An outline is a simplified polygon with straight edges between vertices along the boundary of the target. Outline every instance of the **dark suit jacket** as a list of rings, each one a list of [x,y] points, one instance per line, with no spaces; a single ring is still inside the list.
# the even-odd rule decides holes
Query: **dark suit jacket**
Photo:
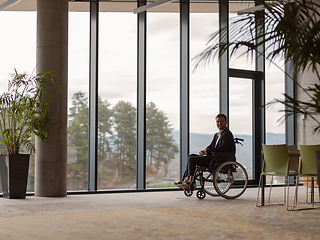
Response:
[[[235,153],[235,145],[233,135],[231,131],[226,127],[223,131],[219,140],[216,147],[215,147],[217,139],[218,139],[218,133],[215,134],[213,139],[210,145],[206,147],[206,151],[208,156],[212,155],[212,153],[216,152]]]

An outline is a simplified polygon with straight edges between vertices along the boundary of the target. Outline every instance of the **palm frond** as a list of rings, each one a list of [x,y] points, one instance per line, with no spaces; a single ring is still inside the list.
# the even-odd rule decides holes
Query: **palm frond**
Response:
[[[203,51],[193,58],[195,62],[195,68],[199,67],[202,63],[207,64],[216,56],[220,57],[229,50],[232,57],[240,48],[245,49],[245,54],[254,54],[257,50],[259,46],[266,46],[266,58],[272,61],[277,57],[283,56],[286,61],[292,61],[296,72],[310,69],[315,70],[320,62],[320,37],[319,33],[320,27],[320,23],[318,20],[320,17],[320,5],[312,0],[298,0],[293,3],[289,3],[283,0],[278,0],[270,2],[258,1],[266,10],[254,14],[250,13],[231,19],[229,30],[225,28],[212,34],[207,44],[207,46]],[[228,35],[229,33],[229,41],[221,43],[219,39],[226,39]]]

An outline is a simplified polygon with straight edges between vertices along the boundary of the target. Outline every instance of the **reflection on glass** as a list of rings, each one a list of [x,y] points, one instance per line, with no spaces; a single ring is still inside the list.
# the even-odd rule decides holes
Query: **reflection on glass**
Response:
[[[255,63],[254,58],[255,54],[252,55],[251,53],[248,54],[246,53],[247,49],[246,47],[240,47],[237,51],[237,52],[232,54],[232,47],[229,52],[230,57],[229,66],[230,68],[239,69],[251,70],[255,70]],[[229,16],[230,28],[232,28],[232,24],[231,23],[238,20],[239,19],[243,16],[247,16],[245,15],[238,15],[235,13],[230,13]],[[231,39],[231,41],[235,41],[235,39]]]
[[[147,38],[147,90],[146,123],[146,164],[147,188],[166,187],[174,186],[172,181],[179,178],[179,156],[178,152],[179,136],[179,103],[180,99],[179,86],[179,13],[151,13],[148,15]]]
[[[242,146],[237,144],[236,155],[237,161],[241,163],[245,168],[248,174],[248,178],[251,179],[253,178],[252,159],[252,102],[252,79],[230,78],[229,97],[230,95],[229,123],[229,127],[235,137],[243,138],[245,140]]]
[[[89,129],[88,125],[89,121],[89,101],[88,103],[89,69],[88,63],[89,55],[89,12],[69,12],[69,55],[68,98],[68,128],[67,132],[68,136],[67,140],[68,144],[67,170],[68,190],[88,190],[88,145]]]
[[[279,111],[284,110],[284,106],[279,103],[277,104],[273,104],[269,105],[266,109],[266,144],[284,144],[286,140],[285,139],[285,125],[283,121],[281,121],[281,117],[283,117],[284,113]],[[284,71],[280,69],[283,68],[283,61],[279,60],[270,64],[266,64],[266,103],[272,102],[275,99],[283,99],[283,94],[285,90],[284,87]]]
[[[137,16],[131,13],[118,13],[100,12],[99,15],[99,82],[98,127],[98,189],[114,189],[135,188],[136,182],[136,114],[137,78],[136,74],[137,60],[137,41],[136,24]],[[109,3],[101,3],[100,6],[106,9]]]
[[[190,153],[197,153],[202,149],[209,145],[212,140],[214,134],[217,130],[215,122],[215,117],[219,112],[219,66],[218,61],[216,61],[204,66],[200,66],[194,70],[191,66],[190,89]],[[218,24],[218,13],[192,13],[190,16],[190,24],[191,22],[190,33],[191,37],[190,44],[191,59],[204,50],[206,44],[209,38],[210,34],[218,30],[219,25]],[[193,66],[193,60],[190,65]]]

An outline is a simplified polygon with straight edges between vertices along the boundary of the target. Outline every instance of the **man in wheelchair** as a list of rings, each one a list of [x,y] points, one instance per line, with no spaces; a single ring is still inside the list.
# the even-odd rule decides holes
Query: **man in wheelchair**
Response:
[[[180,181],[174,183],[177,187],[185,189],[196,189],[195,182],[193,187],[191,186],[194,176],[193,176],[197,166],[209,168],[211,162],[214,158],[216,153],[231,153],[235,154],[235,145],[233,136],[232,132],[228,129],[227,124],[228,123],[227,116],[221,113],[215,117],[217,128],[220,130],[214,136],[212,141],[209,146],[199,152],[199,154],[192,154],[188,156],[187,168],[184,175]]]

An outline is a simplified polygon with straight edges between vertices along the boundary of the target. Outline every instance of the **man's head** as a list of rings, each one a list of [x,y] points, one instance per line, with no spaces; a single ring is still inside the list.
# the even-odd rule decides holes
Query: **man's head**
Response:
[[[220,131],[226,128],[228,122],[227,120],[227,116],[224,114],[221,113],[217,115],[215,119],[216,119],[216,123],[217,127]]]

